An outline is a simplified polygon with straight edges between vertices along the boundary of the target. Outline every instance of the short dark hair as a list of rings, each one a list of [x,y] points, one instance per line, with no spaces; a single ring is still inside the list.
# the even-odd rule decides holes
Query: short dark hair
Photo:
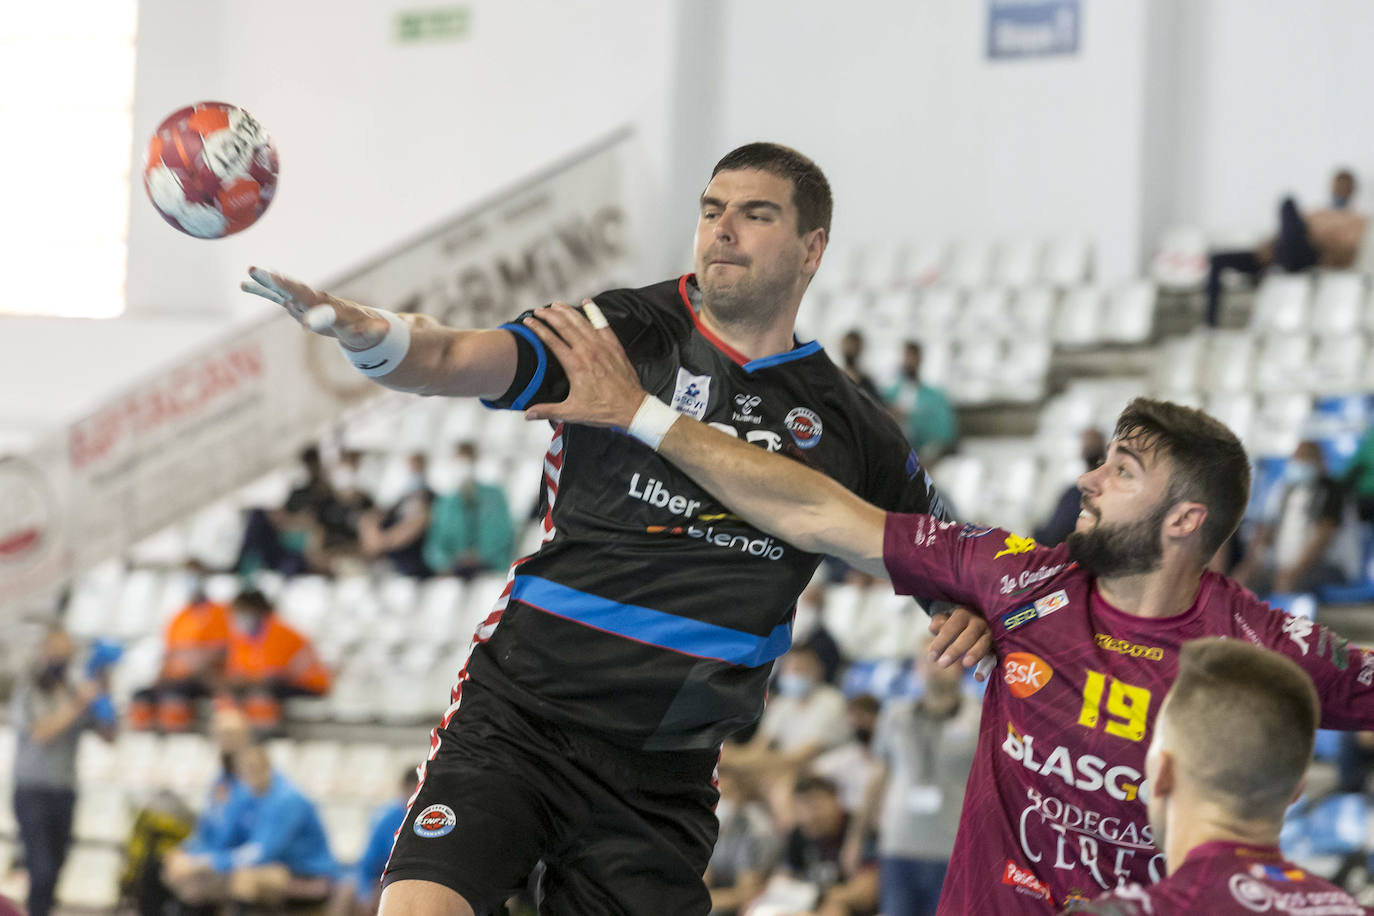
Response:
[[[1237,639],[1206,638],[1187,642],[1180,651],[1178,675],[1167,697],[1167,728],[1179,740],[1175,749],[1189,777],[1197,780],[1212,798],[1216,798],[1238,815],[1279,821],[1311,762],[1316,729],[1322,712],[1312,680],[1297,664],[1280,654]]]
[[[778,144],[763,142],[755,142],[734,149],[717,162],[711,174],[712,179],[723,170],[757,170],[767,172],[790,181],[793,186],[793,203],[797,210],[798,235],[805,234],[817,228],[823,228],[829,238],[833,205],[830,186],[823,172],[813,161],[794,149]]]
[[[240,592],[232,601],[234,607],[264,615],[270,613],[272,609],[271,603],[261,590],[254,588],[247,588]]]
[[[1166,401],[1138,398],[1129,403],[1118,419],[1114,435],[1116,440],[1135,440],[1144,448],[1153,449],[1170,458],[1174,467],[1170,486],[1165,498],[1172,504],[1182,501],[1198,502],[1207,506],[1208,512],[1201,530],[1201,547],[1204,560],[1210,558],[1237,529],[1248,501],[1251,477],[1249,460],[1241,443],[1229,427],[1202,411]]]
[[[819,792],[827,794],[838,797],[838,787],[835,781],[825,777],[813,774],[807,774],[798,778],[794,786],[793,795],[798,796]]]
[[[1344,178],[1350,182],[1353,187],[1358,187],[1358,182],[1354,173],[1351,169],[1343,167],[1337,170],[1333,176],[1334,179]]]
[[[879,699],[873,695],[865,693],[854,696],[847,702],[848,709],[855,711],[867,712],[876,715],[881,711],[881,703]]]

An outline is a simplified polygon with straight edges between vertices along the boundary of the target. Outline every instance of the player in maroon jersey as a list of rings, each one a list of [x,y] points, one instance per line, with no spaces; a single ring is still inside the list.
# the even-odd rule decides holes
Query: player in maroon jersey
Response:
[[[1166,402],[1137,399],[1121,415],[1105,464],[1079,478],[1084,500],[1074,535],[1051,550],[1005,530],[957,525],[925,515],[887,514],[812,471],[666,413],[666,406],[646,396],[611,333],[595,330],[575,311],[561,306],[540,311],[529,323],[564,365],[572,384],[567,402],[534,408],[528,416],[618,427],[651,444],[744,519],[803,550],[833,554],[872,574],[890,576],[897,592],[951,600],[977,608],[987,618],[1004,670],[985,695],[980,742],[939,912],[943,914],[1047,914],[1069,902],[1085,902],[1125,882],[1154,883],[1165,877],[1165,865],[1146,815],[1145,757],[1160,702],[1176,674],[1180,646],[1205,635],[1240,638],[1285,653],[1311,675],[1321,699],[1324,728],[1374,729],[1374,658],[1308,620],[1276,612],[1230,579],[1205,570],[1206,563],[1237,527],[1248,498],[1250,464],[1235,434],[1205,413]],[[963,636],[944,650],[950,661],[970,647]]]
[[[1076,916],[1175,916],[1204,913],[1214,916],[1246,916],[1255,912],[1319,913],[1329,916],[1363,916],[1367,911],[1341,889],[1286,861],[1277,846],[1285,810],[1298,793],[1310,762],[1320,707],[1311,680],[1291,660],[1237,640],[1203,639],[1187,643],[1180,652],[1178,676],[1161,705],[1145,767],[1152,790],[1147,805],[1155,839],[1168,857],[1168,878],[1148,888],[1134,883],[1103,895],[1092,903],[1063,910]]]

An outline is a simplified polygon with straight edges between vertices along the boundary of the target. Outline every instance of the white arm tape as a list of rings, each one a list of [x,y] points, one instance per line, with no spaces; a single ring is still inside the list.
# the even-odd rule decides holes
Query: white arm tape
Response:
[[[395,313],[382,309],[372,309],[374,313],[385,319],[389,325],[387,333],[378,344],[363,350],[351,350],[341,345],[341,350],[357,370],[366,376],[375,378],[387,375],[399,365],[409,350],[411,339],[410,326]]]
[[[628,434],[656,451],[670,428],[682,415],[659,399],[650,395],[646,395],[627,430]]]

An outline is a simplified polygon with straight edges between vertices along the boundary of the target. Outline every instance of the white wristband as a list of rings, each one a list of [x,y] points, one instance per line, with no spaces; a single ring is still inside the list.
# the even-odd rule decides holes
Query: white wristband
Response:
[[[381,309],[372,309],[374,313],[385,319],[389,325],[387,333],[378,344],[363,350],[351,350],[341,345],[341,350],[357,370],[366,376],[375,378],[387,375],[397,367],[408,352],[411,340],[410,325],[394,312]]]
[[[650,395],[646,395],[627,430],[628,434],[656,451],[672,425],[682,415],[659,399]]]

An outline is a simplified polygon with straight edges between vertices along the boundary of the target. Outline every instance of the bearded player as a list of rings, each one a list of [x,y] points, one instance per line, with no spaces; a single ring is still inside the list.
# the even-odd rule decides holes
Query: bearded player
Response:
[[[1206,563],[1237,527],[1248,498],[1249,465],[1242,446],[1226,427],[1202,412],[1166,402],[1137,399],[1120,415],[1105,464],[1079,478],[1083,507],[1068,543],[1048,550],[1005,530],[957,525],[928,515],[887,513],[795,462],[742,447],[704,425],[683,418],[641,389],[614,339],[565,306],[555,306],[526,321],[557,356],[572,382],[566,403],[533,408],[527,416],[622,428],[673,462],[740,516],[806,551],[831,553],[872,574],[890,576],[898,593],[927,595],[967,604],[985,614],[1004,670],[986,692],[980,740],[939,914],[1047,914],[1068,902],[1088,900],[1126,880],[1152,884],[1165,876],[1164,856],[1155,846],[1146,813],[1145,756],[1161,701],[1177,670],[1180,645],[1208,634],[1242,639],[1287,654],[1311,676],[1321,699],[1324,728],[1374,728],[1374,658],[1310,621],[1272,610],[1232,580],[1205,570]]]
[[[1134,883],[1064,912],[1088,916],[1244,916],[1258,912],[1319,913],[1323,916],[1365,916],[1366,910],[1341,889],[1285,860],[1277,845],[1286,808],[1298,797],[1311,760],[1320,706],[1310,678],[1287,658],[1238,640],[1202,639],[1187,643],[1179,653],[1177,678],[1162,702],[1145,768],[1151,789],[1148,805],[1153,837],[1168,859],[1168,878],[1148,888]]]
[[[460,676],[385,871],[382,913],[490,914],[544,862],[543,905],[551,913],[705,915],[711,903],[701,878],[716,838],[714,770],[723,739],[759,717],[773,660],[790,645],[792,610],[820,559],[741,521],[664,460],[611,431],[559,426],[545,460],[545,540],[536,554],[518,561]],[[803,292],[820,265],[829,232],[832,196],[820,168],[790,148],[753,143],[722,158],[700,200],[695,275],[599,296],[593,314],[624,342],[645,385],[691,416],[728,430],[751,450],[784,452],[892,510],[944,513],[939,497],[891,418],[838,370],[816,343],[799,344],[792,330]],[[485,331],[464,331],[357,305],[254,268],[245,290],[270,299],[313,328],[338,338],[355,367],[391,388],[427,394],[483,397],[490,406],[516,409],[564,398],[568,381],[557,359],[523,323]],[[961,644],[986,648],[986,625],[978,618],[965,629],[957,612]]]

